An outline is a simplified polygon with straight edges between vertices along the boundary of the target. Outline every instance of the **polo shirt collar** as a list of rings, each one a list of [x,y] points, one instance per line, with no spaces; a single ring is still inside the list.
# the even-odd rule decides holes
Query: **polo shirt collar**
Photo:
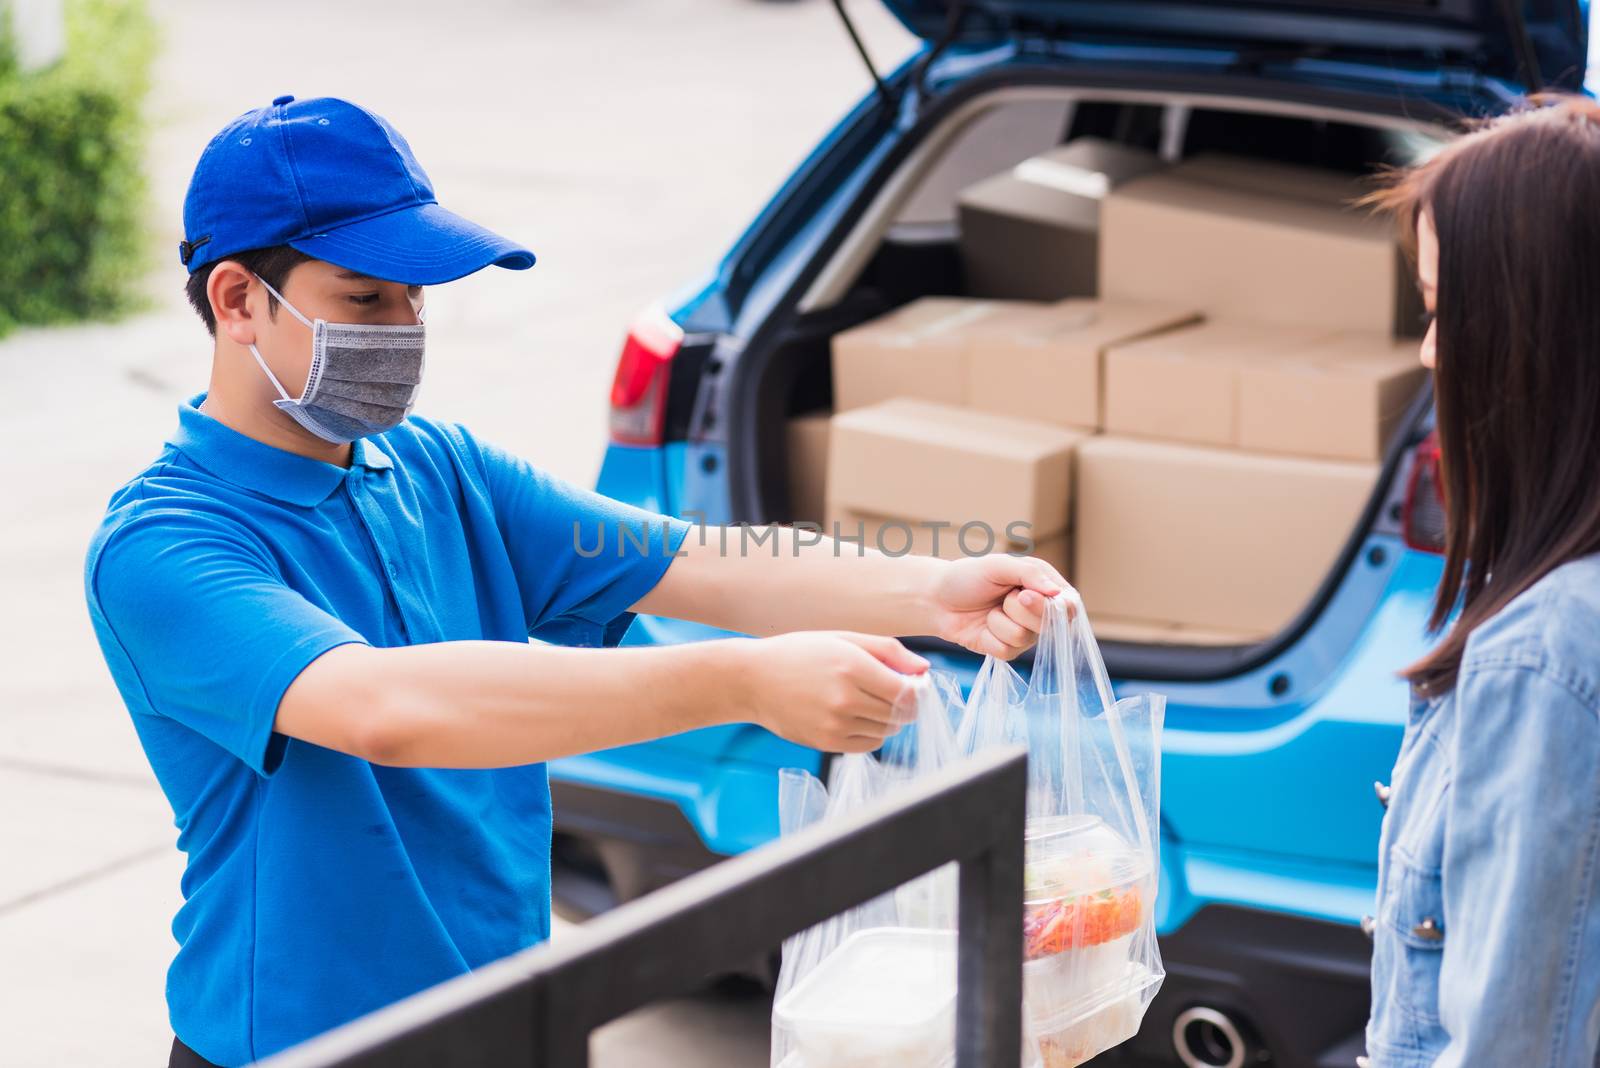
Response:
[[[232,429],[198,409],[206,395],[203,391],[178,405],[178,429],[167,442],[212,475],[260,494],[302,507],[311,507],[326,499],[349,473],[349,469],[273,447]],[[352,443],[352,466],[375,470],[393,467],[393,460],[374,442],[363,437]]]

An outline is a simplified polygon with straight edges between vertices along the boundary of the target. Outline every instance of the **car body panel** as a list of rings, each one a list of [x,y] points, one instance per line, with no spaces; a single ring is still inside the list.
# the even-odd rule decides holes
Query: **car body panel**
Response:
[[[1425,622],[1438,572],[1436,557],[1394,548],[1395,566],[1374,567],[1362,559],[1309,633],[1286,654],[1258,670],[1221,683],[1119,684],[1118,691],[1152,689],[1169,695],[1164,741],[1163,811],[1179,841],[1336,862],[1374,864],[1381,811],[1370,790],[1374,779],[1386,777],[1396,754],[1407,707],[1407,687],[1396,671],[1424,651]],[[1317,664],[1324,670],[1297,694],[1292,663]],[[1350,639],[1328,640],[1335,621],[1362,618],[1361,630]],[[1273,681],[1287,675],[1292,681],[1281,697],[1272,698]],[[1374,604],[1362,595],[1374,584],[1381,592]]]
[[[663,449],[612,444],[605,452],[596,485],[599,492],[615,499],[652,511],[671,514],[675,511],[669,495],[668,465],[669,453]]]

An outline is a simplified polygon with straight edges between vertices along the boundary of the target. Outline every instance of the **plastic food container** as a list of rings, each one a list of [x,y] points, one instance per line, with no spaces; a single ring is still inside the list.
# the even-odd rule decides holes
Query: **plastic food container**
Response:
[[[1086,967],[1110,955],[1088,952],[1127,937],[1138,929],[1144,917],[1146,891],[1150,875],[1147,859],[1095,816],[1066,816],[1031,820],[1026,830],[1024,888],[1024,957],[1031,961],[1066,953],[1081,954]]]
[[[1038,1068],[1075,1068],[1106,1050],[1135,1036],[1142,1020],[1147,993],[1154,985],[1157,978],[1137,962],[1124,965],[1127,973],[1122,980],[1113,984],[1111,997],[1097,1000],[1090,1005],[1067,1009],[1055,1018],[1038,1019],[1030,1011],[1026,1022],[1030,1041],[1025,1049],[1037,1056],[1030,1063]]]
[[[876,927],[851,935],[799,982],[774,1007],[774,1024],[792,1036],[799,1064],[814,1068],[946,1068],[954,1059],[957,942],[955,931]]]
[[[1144,923],[1154,883],[1146,858],[1095,816],[1070,816],[1031,820],[1026,828],[1024,914],[1024,1008],[1031,1033],[1036,1037],[1045,1068],[1067,1068],[1126,1038],[1137,1028],[1143,1005],[1142,994],[1156,979],[1136,958],[1135,937]]]

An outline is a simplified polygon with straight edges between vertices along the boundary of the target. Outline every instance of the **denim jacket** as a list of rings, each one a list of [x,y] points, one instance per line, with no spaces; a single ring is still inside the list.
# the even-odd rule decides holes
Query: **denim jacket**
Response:
[[[1600,559],[1597,554],[1558,568],[1477,629],[1468,641],[1455,689],[1432,700],[1413,700],[1381,833],[1372,977],[1374,1004],[1366,1033],[1371,1068],[1468,1067],[1591,1068],[1600,1042]]]

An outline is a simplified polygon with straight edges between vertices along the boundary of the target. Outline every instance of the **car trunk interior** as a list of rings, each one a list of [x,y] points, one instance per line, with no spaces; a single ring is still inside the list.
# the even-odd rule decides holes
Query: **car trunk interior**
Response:
[[[831,354],[836,335],[924,297],[973,297],[961,241],[958,197],[975,183],[1079,138],[1093,138],[1148,151],[1165,165],[1217,153],[1246,160],[1294,165],[1354,177],[1415,161],[1434,143],[1426,127],[1376,118],[1369,124],[1344,113],[1314,112],[1246,101],[1119,99],[1032,88],[1019,92],[1000,91],[929,128],[926,139],[943,143],[925,153],[910,152],[892,179],[900,190],[880,211],[866,211],[817,275],[787,325],[758,351],[747,352],[758,376],[755,457],[762,498],[757,518],[769,521],[826,523],[814,505],[803,506],[789,458],[793,419],[831,412],[836,397]],[[1327,588],[1346,551],[1328,560],[1320,580],[1294,595],[1297,608],[1266,628],[1170,628],[1160,619],[1107,623],[1101,639],[1156,653],[1206,645],[1213,654],[1232,648],[1232,663],[1243,663],[1245,649],[1261,651],[1304,624],[1316,597]],[[1363,500],[1394,479],[1404,425],[1368,469]],[[1210,568],[1206,547],[1178,537],[1166,543],[1183,568]],[[1400,339],[1421,333],[1421,324],[1401,297],[1393,333]],[[1426,383],[1407,380],[1408,418],[1414,423],[1426,409]],[[1378,505],[1375,498],[1337,534],[1340,545],[1358,536]],[[1096,601],[1085,592],[1093,618]],[[1006,299],[991,289],[984,298]]]

